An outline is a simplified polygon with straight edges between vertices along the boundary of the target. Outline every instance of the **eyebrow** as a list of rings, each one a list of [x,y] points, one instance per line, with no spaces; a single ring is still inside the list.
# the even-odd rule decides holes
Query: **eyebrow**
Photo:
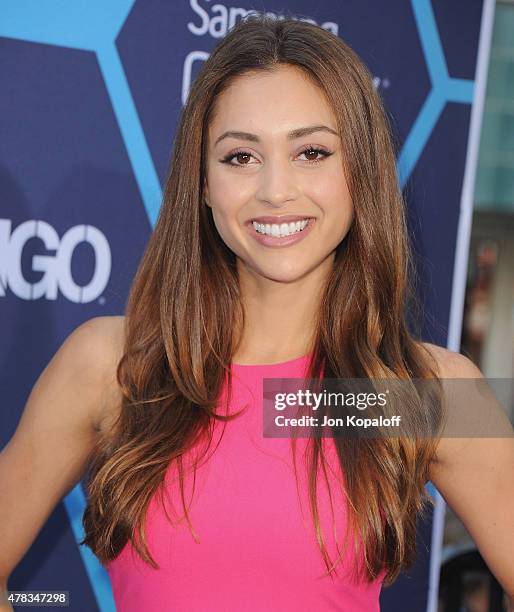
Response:
[[[289,132],[287,135],[288,140],[291,140],[312,134],[312,133],[321,131],[330,133],[334,135],[339,136],[338,132],[337,132],[328,126],[324,125],[313,125],[295,129]],[[222,140],[228,137],[255,142],[260,142],[260,138],[256,135],[248,132],[231,130],[225,132],[216,139],[214,146],[215,146]]]

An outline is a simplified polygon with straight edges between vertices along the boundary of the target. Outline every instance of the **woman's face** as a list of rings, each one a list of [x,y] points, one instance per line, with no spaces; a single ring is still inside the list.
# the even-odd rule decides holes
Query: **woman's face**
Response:
[[[212,210],[214,222],[221,237],[237,257],[238,267],[276,281],[289,282],[302,278],[322,265],[331,265],[335,248],[345,238],[353,219],[353,209],[342,165],[342,144],[337,132],[336,119],[321,90],[298,69],[290,66],[280,66],[272,72],[240,76],[219,96],[208,134],[208,147],[204,198]]]

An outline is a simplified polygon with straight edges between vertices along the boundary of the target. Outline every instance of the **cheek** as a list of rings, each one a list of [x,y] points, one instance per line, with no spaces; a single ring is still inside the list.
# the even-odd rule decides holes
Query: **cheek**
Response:
[[[238,209],[248,196],[246,192],[248,188],[245,186],[245,182],[240,180],[237,176],[230,176],[235,173],[219,173],[213,172],[209,178],[209,186],[210,202],[217,211],[220,216],[233,216]]]
[[[248,188],[244,186],[242,182],[235,177],[219,177],[209,185],[210,202],[213,216],[218,228],[223,228],[225,231],[232,232],[234,224],[244,223],[245,218],[243,213],[245,205],[251,196],[248,192]]]
[[[225,194],[225,196],[222,200],[218,199],[211,203],[212,207],[213,220],[219,234],[225,243],[233,250],[236,246],[238,242],[237,233],[234,228],[235,223],[238,221],[237,210],[234,206],[229,194]]]
[[[335,173],[326,177],[326,180],[313,182],[308,191],[309,196],[323,211],[326,216],[330,216],[332,220],[340,219],[342,222],[353,215],[353,207],[347,185],[345,181],[341,179],[341,175]]]

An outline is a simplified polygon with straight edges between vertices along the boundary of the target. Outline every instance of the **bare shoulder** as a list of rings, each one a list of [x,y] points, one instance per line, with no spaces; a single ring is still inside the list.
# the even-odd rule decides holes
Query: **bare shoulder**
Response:
[[[87,320],[77,327],[66,341],[75,343],[75,352],[81,354],[81,361],[91,372],[91,379],[101,385],[102,399],[92,417],[94,426],[97,431],[102,431],[109,422],[116,414],[117,409],[120,405],[121,395],[116,375],[118,364],[123,354],[125,331],[125,316],[99,316]]]
[[[459,353],[437,345],[426,342],[422,342],[418,344],[426,351],[427,351],[436,367],[439,377],[448,379],[457,378],[483,378],[483,375],[479,368],[467,357]]]
[[[448,379],[484,378],[483,374],[473,361],[464,355],[437,345],[425,342],[421,344],[424,349],[428,351],[435,363],[439,378],[444,379]],[[436,479],[437,470],[442,466],[450,465],[459,455],[469,442],[466,438],[462,438],[446,437],[444,434],[438,441],[436,453],[433,459],[431,471],[432,477]],[[451,403],[446,406],[451,408]]]
[[[118,360],[122,350],[123,317],[98,317],[86,321],[75,328],[66,338],[39,375],[28,397],[14,434],[0,453],[0,487],[3,499],[9,499],[10,503],[0,503],[0,539],[2,546],[0,557],[0,581],[8,577],[26,552],[55,506],[82,478],[94,452],[101,431],[100,424],[116,407],[116,373]]]
[[[82,333],[83,339],[87,343],[87,338],[90,337],[90,342],[94,343],[94,348],[100,351],[100,357],[106,357],[121,354],[123,346],[125,318],[124,316],[99,316],[86,320],[75,330],[75,334],[79,329]]]

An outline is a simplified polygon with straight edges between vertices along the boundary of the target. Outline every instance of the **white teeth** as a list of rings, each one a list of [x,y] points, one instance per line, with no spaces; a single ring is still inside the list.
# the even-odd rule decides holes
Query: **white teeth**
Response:
[[[302,231],[308,223],[308,220],[279,224],[263,224],[253,221],[252,223],[255,230],[260,233],[276,237],[283,237]]]

